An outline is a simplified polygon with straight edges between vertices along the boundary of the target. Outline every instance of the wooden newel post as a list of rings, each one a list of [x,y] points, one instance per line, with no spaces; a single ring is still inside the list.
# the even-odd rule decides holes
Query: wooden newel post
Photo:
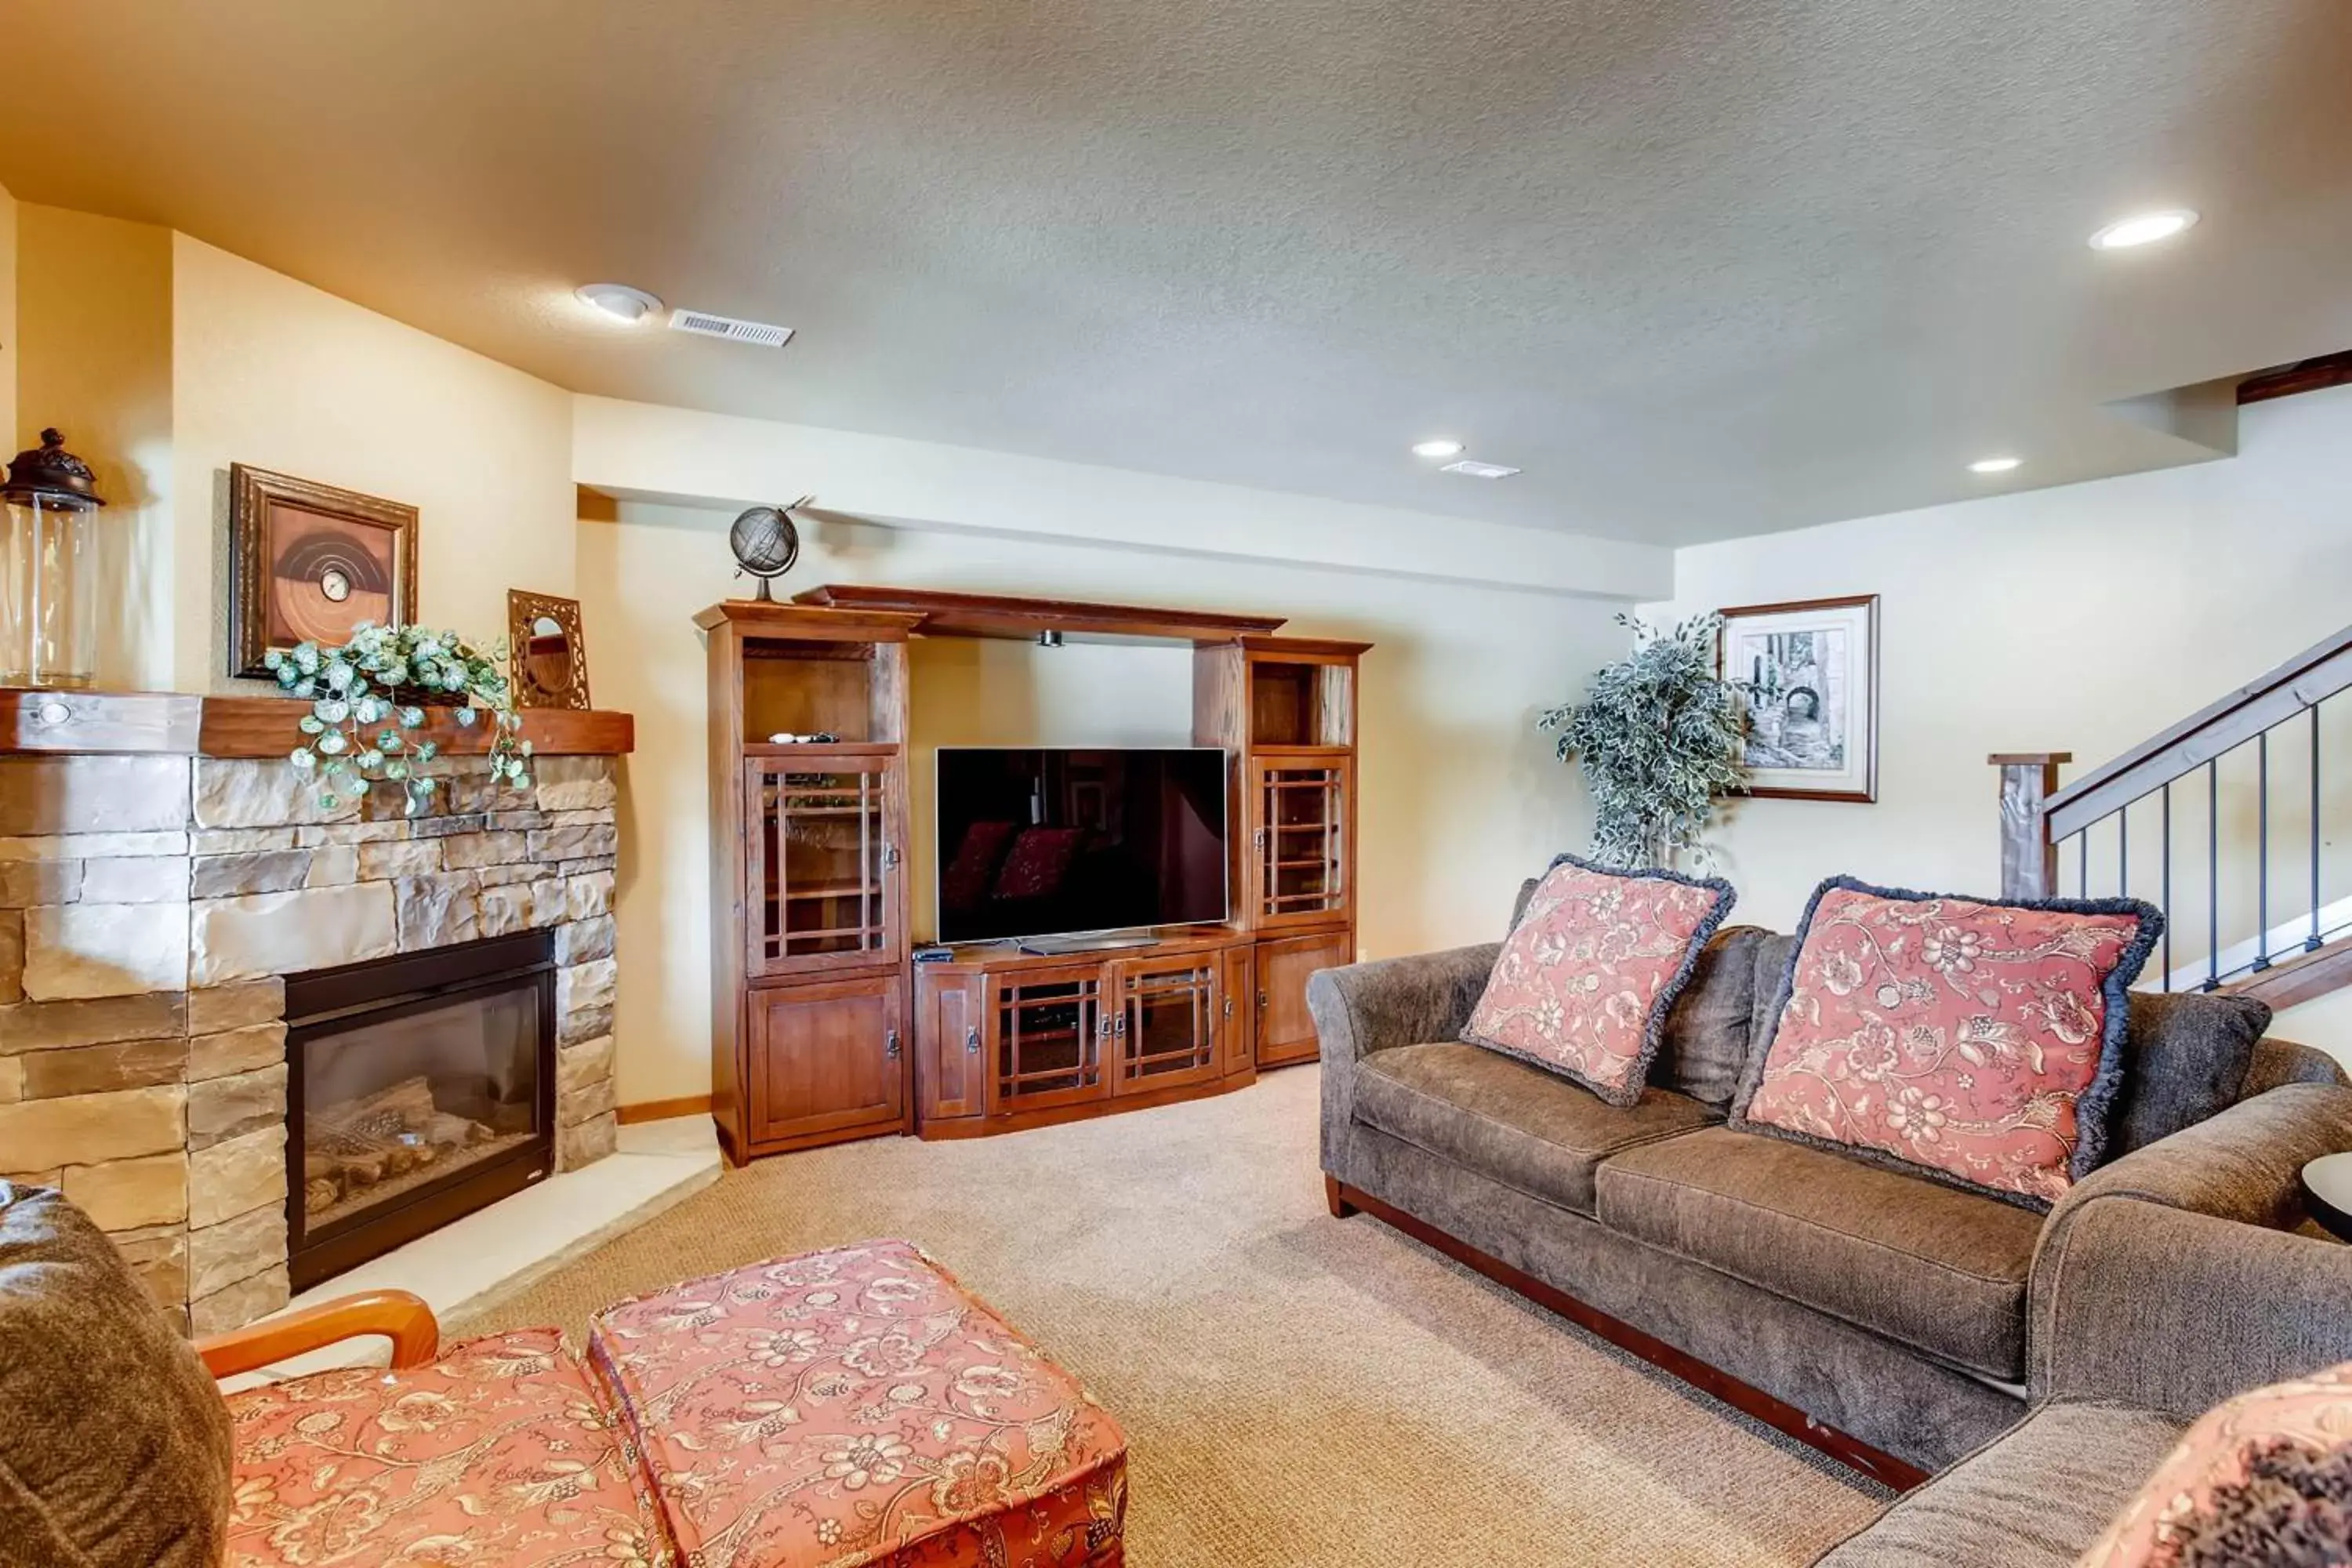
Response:
[[[2045,802],[2058,788],[2058,766],[2073,761],[2071,752],[1991,753],[1988,761],[2000,769],[2000,798],[2001,896],[2010,900],[2050,898],[2057,891],[2056,845],[2050,839],[2044,815]]]

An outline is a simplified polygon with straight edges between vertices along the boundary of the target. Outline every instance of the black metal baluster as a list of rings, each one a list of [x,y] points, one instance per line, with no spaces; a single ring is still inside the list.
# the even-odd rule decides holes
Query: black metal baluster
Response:
[[[2162,938],[2163,989],[2169,993],[2172,973],[2171,954],[2171,866],[2170,862],[2171,822],[2170,790],[2168,782],[2161,787],[2160,868],[2161,874],[2160,906],[2166,923]]]
[[[2257,735],[2258,781],[2258,836],[2257,877],[2258,890],[2256,953],[2252,971],[2258,973],[2270,966],[2267,944],[2268,931],[2268,730]]]
[[[2218,988],[2218,875],[2219,855],[2217,758],[2207,763],[2209,781],[2209,864],[2208,874],[2209,929],[2209,975],[2201,989],[2210,991]]]
[[[2116,813],[2118,831],[2118,897],[2129,897],[2128,805]]]
[[[2309,710],[2310,727],[2310,933],[2305,944],[2306,951],[2316,951],[2322,944],[2320,931],[2321,914],[2321,805],[2322,797],[2320,759],[2321,749],[2319,704],[2315,702]]]

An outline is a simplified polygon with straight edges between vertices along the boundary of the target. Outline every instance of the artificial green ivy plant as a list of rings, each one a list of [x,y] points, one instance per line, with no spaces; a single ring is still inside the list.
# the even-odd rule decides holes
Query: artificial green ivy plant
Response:
[[[1633,653],[1597,672],[1583,700],[1559,707],[1542,715],[1540,728],[1559,731],[1558,756],[1579,761],[1595,806],[1591,857],[1601,864],[1627,868],[1666,868],[1679,852],[1693,851],[1703,863],[1707,857],[1701,838],[1712,820],[1717,798],[1744,784],[1743,727],[1736,685],[1715,673],[1714,648],[1721,618],[1709,615],[1684,621],[1666,634],[1622,614],[1616,620],[1635,633]]]
[[[320,805],[334,811],[378,782],[398,783],[404,790],[406,815],[416,816],[429,805],[439,781],[421,770],[438,754],[436,742],[409,740],[401,731],[423,726],[426,710],[407,698],[455,706],[454,721],[469,728],[487,713],[493,728],[488,752],[490,774],[516,790],[529,788],[531,742],[522,738],[509,683],[500,666],[502,648],[487,657],[453,633],[418,626],[381,626],[362,622],[341,647],[322,647],[311,641],[266,654],[265,662],[285,692],[313,703],[298,726],[307,740],[289,754],[292,766],[317,774]]]

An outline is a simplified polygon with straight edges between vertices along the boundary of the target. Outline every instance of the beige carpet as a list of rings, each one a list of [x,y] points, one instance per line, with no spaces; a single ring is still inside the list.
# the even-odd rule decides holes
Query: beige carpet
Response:
[[[886,1234],[914,1238],[1080,1375],[1123,1423],[1131,1444],[1130,1561],[1139,1568],[1440,1568],[1475,1565],[1801,1564],[1874,1514],[1883,1493],[1364,1215],[1336,1222],[1325,1213],[1316,1155],[1317,1068],[1301,1067],[1209,1101],[987,1140],[940,1143],[889,1139],[772,1159],[736,1173],[463,1328],[552,1321],[578,1335],[589,1312],[614,1299],[762,1258]]]

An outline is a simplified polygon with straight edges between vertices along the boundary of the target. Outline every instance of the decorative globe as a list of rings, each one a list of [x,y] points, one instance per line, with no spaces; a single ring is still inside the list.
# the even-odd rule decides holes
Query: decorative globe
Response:
[[[772,602],[771,581],[788,573],[796,561],[799,546],[797,531],[790,516],[792,507],[755,506],[741,512],[730,529],[730,544],[740,570],[760,581],[756,599]],[[808,497],[792,506],[804,505]]]

